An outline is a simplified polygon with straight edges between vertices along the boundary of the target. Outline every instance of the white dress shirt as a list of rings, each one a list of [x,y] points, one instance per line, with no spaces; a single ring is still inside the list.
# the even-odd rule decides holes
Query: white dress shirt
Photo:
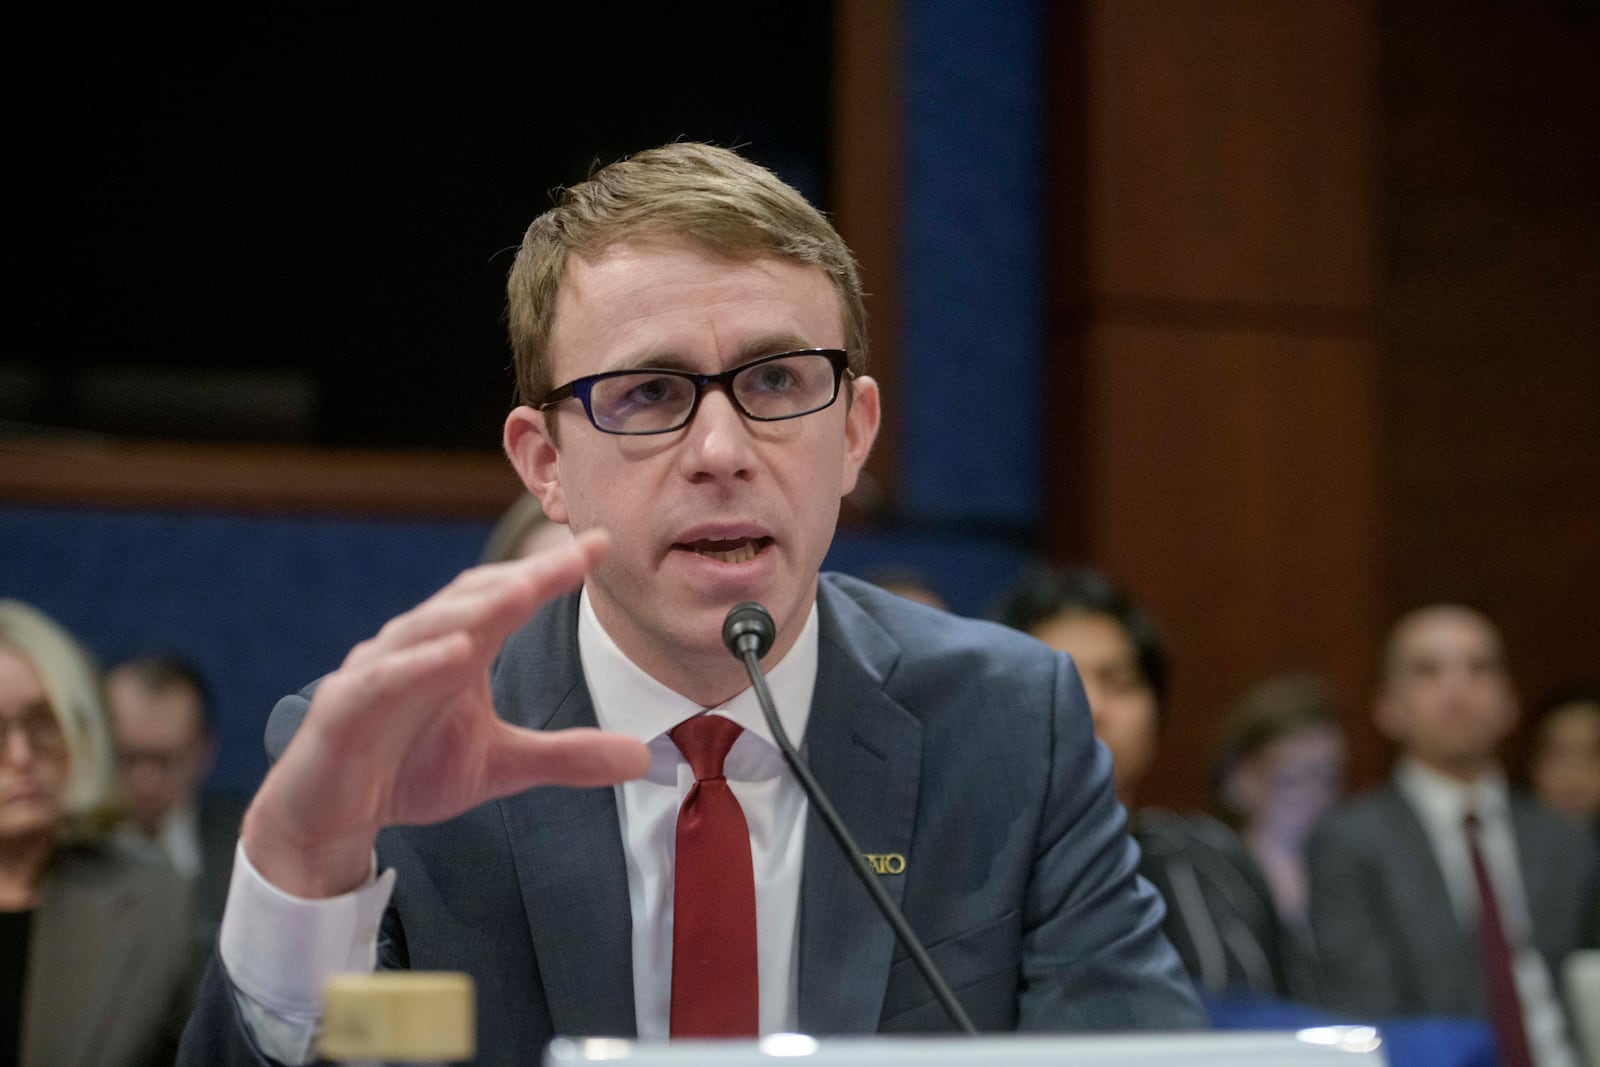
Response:
[[[629,887],[637,1031],[641,1039],[665,1039],[669,1033],[671,973],[673,868],[677,810],[693,782],[693,773],[667,734],[680,721],[706,711],[726,716],[746,728],[729,753],[723,770],[750,826],[757,918],[760,1026],[762,1033],[795,1030],[798,906],[807,802],[799,783],[785,765],[750,687],[717,708],[705,709],[654,680],[622,653],[598,622],[584,590],[580,597],[578,632],[581,665],[600,727],[644,740],[653,757],[645,777],[615,787]],[[323,980],[328,974],[371,970],[375,965],[378,928],[394,884],[394,871],[376,872],[355,892],[326,900],[303,900],[278,891],[255,870],[240,845],[219,940],[220,953],[248,1024],[265,1053],[290,1064],[313,1059]],[[801,635],[783,659],[767,671],[768,684],[786,734],[799,749],[809,714],[818,663],[818,617],[814,603]]]
[[[1565,1033],[1565,1023],[1548,967],[1531,942],[1531,921],[1510,812],[1506,781],[1498,772],[1467,785],[1416,762],[1406,759],[1396,770],[1396,784],[1421,819],[1459,920],[1468,931],[1477,931],[1478,891],[1463,824],[1467,813],[1477,813],[1480,847],[1501,913],[1501,921],[1513,954],[1513,968],[1530,1050],[1537,1067],[1578,1067]]]
[[[705,710],[659,683],[626,658],[600,626],[585,594],[581,600],[578,632],[580,656],[600,727],[640,739],[650,747],[652,760],[646,776],[617,786],[632,916],[633,973],[639,1038],[664,1040],[669,1035],[676,814],[694,780],[692,770],[668,735],[673,726]],[[799,782],[788,769],[750,687],[712,711],[745,727],[726,757],[724,772],[749,825],[756,900],[760,1029],[763,1033],[791,1031],[797,1027],[795,988],[798,903],[807,801]],[[767,671],[768,685],[786,734],[797,749],[804,734],[816,678],[818,622],[814,604],[803,632],[784,659]]]
[[[202,870],[203,860],[200,842],[197,809],[193,802],[187,802],[170,812],[155,837],[147,837],[132,823],[124,823],[117,831],[118,839],[137,849],[157,848],[179,875],[191,881],[198,878]]]

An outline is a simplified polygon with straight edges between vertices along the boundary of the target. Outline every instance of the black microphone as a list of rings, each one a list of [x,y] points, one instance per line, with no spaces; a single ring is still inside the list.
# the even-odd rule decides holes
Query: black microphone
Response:
[[[819,813],[863,884],[953,1021],[967,1034],[976,1036],[977,1031],[913,931],[882,886],[827,797],[795,751],[781,724],[758,660],[769,651],[775,639],[775,625],[768,611],[759,603],[742,602],[730,610],[724,621],[723,639],[730,652],[745,664],[765,719],[785,759],[807,795],[814,810]]]

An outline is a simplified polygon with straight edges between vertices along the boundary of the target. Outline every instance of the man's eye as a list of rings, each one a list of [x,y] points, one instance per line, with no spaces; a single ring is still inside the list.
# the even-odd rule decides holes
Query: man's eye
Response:
[[[625,402],[635,406],[651,406],[673,401],[679,398],[683,389],[683,383],[677,379],[665,377],[659,377],[640,381],[629,389],[625,396]]]
[[[1101,683],[1107,691],[1123,694],[1131,693],[1140,689],[1144,684],[1141,678],[1136,672],[1120,671],[1113,671],[1102,675]]]
[[[781,364],[772,364],[760,368],[752,385],[757,390],[764,392],[779,392],[794,388],[798,383],[798,377],[791,368]]]

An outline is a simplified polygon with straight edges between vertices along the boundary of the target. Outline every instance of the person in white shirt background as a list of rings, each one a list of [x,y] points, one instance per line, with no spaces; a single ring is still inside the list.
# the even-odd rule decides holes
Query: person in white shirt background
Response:
[[[1600,850],[1579,828],[1508,786],[1499,752],[1518,722],[1519,708],[1499,630],[1484,613],[1465,605],[1440,603],[1415,608],[1393,623],[1386,645],[1373,715],[1380,731],[1395,744],[1398,756],[1392,782],[1344,805],[1317,825],[1307,850],[1311,876],[1311,915],[1329,1006],[1378,1018],[1432,1016],[1489,1017],[1490,999],[1478,934],[1480,900],[1466,821],[1472,815],[1509,950],[1526,1045],[1534,1063],[1547,1067],[1576,1063],[1556,978],[1567,955],[1594,942],[1594,916],[1600,908]],[[1503,1047],[1502,1061],[1515,1062]]]
[[[233,856],[246,800],[204,786],[216,757],[217,740],[210,721],[208,683],[195,663],[168,653],[144,653],[125,659],[106,670],[104,688],[116,744],[119,794],[127,818],[119,833],[128,842],[155,847],[195,889],[196,941],[203,953],[215,940],[231,875]]]

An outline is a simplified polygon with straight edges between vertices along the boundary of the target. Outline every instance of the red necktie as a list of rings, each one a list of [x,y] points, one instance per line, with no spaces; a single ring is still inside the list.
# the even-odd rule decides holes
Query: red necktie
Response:
[[[756,922],[751,850],[746,819],[724,776],[722,763],[743,727],[721,716],[700,715],[676,726],[669,735],[691,766],[696,779],[679,810],[676,838],[670,1031],[672,1037],[752,1037],[758,1035],[759,1015]]]
[[[1479,897],[1478,922],[1478,940],[1491,1023],[1503,1067],[1530,1067],[1531,1061],[1524,1026],[1521,1004],[1515,982],[1510,946],[1505,934],[1496,895],[1480,846],[1479,836],[1480,822],[1475,813],[1469,813],[1462,819]]]

